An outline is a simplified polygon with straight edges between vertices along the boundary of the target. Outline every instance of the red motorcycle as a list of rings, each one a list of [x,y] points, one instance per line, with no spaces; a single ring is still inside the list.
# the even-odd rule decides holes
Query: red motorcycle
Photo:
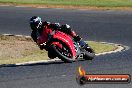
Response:
[[[85,46],[81,46],[79,42],[75,42],[73,38],[69,35],[66,34],[66,33],[56,30],[57,31],[53,31],[50,35],[49,40],[48,57],[53,59],[57,57],[63,61],[66,62],[72,62],[80,59],[87,60],[92,60],[94,58],[95,54],[93,49],[89,47],[90,48],[85,49]]]

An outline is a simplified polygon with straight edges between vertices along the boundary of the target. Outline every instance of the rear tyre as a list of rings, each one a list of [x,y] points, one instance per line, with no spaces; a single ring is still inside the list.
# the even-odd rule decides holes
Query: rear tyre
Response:
[[[85,50],[83,59],[84,58],[86,60],[90,60],[94,59],[95,55],[95,53],[93,49],[90,48],[86,50]]]
[[[69,47],[64,47],[63,45],[63,48],[65,48],[65,51],[61,49],[60,49],[55,45],[51,45],[51,47],[55,53],[57,57],[61,59],[63,61],[67,63],[71,63],[71,62],[75,61],[75,57],[74,59],[73,56],[70,52],[68,48]]]

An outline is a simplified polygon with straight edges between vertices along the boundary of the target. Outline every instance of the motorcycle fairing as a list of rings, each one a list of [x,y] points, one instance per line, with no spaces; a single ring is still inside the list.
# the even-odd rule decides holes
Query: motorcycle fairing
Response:
[[[54,39],[56,39],[60,40],[66,44],[69,48],[74,58],[76,58],[76,53],[74,45],[71,37],[68,35],[60,31],[56,31],[54,35],[53,36]],[[58,42],[56,44],[60,46]]]

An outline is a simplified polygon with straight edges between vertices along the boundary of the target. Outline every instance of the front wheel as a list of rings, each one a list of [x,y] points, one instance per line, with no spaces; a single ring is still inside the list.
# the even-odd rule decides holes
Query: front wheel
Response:
[[[75,61],[75,59],[71,53],[69,48],[63,45],[61,46],[63,46],[61,50],[57,45],[52,44],[54,45],[51,45],[51,47],[56,54],[56,56],[62,60],[62,61],[70,63],[74,61]]]

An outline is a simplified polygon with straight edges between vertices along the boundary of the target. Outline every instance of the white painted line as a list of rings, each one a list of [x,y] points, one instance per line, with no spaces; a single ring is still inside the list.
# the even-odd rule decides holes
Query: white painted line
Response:
[[[2,35],[9,36],[14,36],[16,35],[10,34],[4,34]]]
[[[5,7],[4,6],[6,7],[11,5],[0,5],[1,6]]]
[[[109,43],[105,42],[105,44],[111,44],[116,46],[117,48],[117,49],[113,51],[105,52],[97,54],[95,54],[96,56],[108,54],[115,53],[123,51],[130,49],[130,47],[121,45],[119,44]],[[103,43],[104,43],[104,42],[103,41]]]
[[[128,46],[124,46],[125,48],[125,50],[129,50],[131,48]]]
[[[25,37],[22,35],[14,35],[17,37]]]
[[[15,36],[22,37],[31,38],[31,36],[29,36],[19,35],[7,34],[3,34],[1,35],[10,36]]]
[[[31,38],[31,36],[24,36],[27,38]]]
[[[58,61],[62,61],[59,59],[51,59],[49,60],[44,60],[36,61],[32,61],[20,63],[16,63],[16,65],[26,65],[31,64],[35,64],[38,63],[36,64],[43,63],[50,63]]]

